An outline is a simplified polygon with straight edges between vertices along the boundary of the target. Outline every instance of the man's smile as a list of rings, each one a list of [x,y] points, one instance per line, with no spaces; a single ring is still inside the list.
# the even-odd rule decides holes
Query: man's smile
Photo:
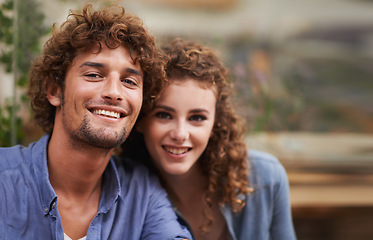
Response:
[[[118,119],[121,117],[121,113],[112,111],[104,110],[100,109],[96,109],[92,111],[94,114],[101,115],[108,117],[110,117]]]

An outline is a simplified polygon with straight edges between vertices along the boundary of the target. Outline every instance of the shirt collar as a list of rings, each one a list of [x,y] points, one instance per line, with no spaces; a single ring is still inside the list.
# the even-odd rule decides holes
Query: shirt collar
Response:
[[[49,175],[47,163],[47,148],[50,136],[46,134],[37,142],[33,145],[32,154],[31,158],[32,158],[33,167],[40,195],[43,213],[46,214],[55,206],[55,201],[57,196],[49,180]]]
[[[122,194],[120,184],[119,175],[114,161],[113,158],[111,158],[103,174],[103,183],[101,196],[99,208],[98,212],[106,213],[114,204],[118,199],[118,198],[122,198]]]

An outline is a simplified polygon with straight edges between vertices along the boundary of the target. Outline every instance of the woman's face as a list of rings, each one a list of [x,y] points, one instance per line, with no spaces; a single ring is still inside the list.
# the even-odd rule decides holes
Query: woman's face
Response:
[[[164,90],[159,101],[155,104],[155,108],[144,118],[141,121],[137,129],[143,133],[146,146],[151,156],[153,162],[162,174],[179,175],[187,173],[197,161],[207,146],[214,125],[215,115],[216,98],[213,88],[203,88],[194,80],[189,78],[181,80],[173,79],[170,83]]]

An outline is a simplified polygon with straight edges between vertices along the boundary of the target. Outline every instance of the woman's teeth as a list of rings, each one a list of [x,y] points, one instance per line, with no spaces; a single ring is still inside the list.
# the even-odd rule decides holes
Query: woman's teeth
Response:
[[[190,149],[188,148],[179,148],[165,147],[165,150],[170,153],[177,155],[179,155],[185,153]]]

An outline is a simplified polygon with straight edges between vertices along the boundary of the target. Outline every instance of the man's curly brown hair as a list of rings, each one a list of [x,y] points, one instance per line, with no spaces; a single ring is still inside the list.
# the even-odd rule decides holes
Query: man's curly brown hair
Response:
[[[122,46],[128,48],[131,53],[132,57],[136,56],[133,61],[139,61],[143,74],[144,83],[143,94],[143,104],[142,109],[150,108],[153,101],[158,95],[162,87],[165,76],[163,62],[161,55],[156,47],[154,38],[148,32],[140,18],[132,14],[127,13],[123,7],[113,5],[94,11],[92,5],[88,4],[80,11],[71,11],[66,21],[58,28],[54,24],[52,37],[45,44],[42,54],[33,64],[30,70],[30,80],[28,92],[34,112],[34,117],[37,123],[42,127],[44,131],[50,133],[53,129],[56,108],[50,104],[46,96],[46,86],[52,84],[56,84],[64,91],[65,78],[66,74],[74,59],[81,52],[85,52],[93,50],[97,45],[100,50],[103,44],[112,49]]]
[[[205,209],[204,214],[207,220],[202,230],[206,231],[213,220],[211,215],[211,211],[213,196],[219,194],[219,204],[228,204],[233,211],[237,212],[242,209],[245,203],[242,197],[252,191],[249,187],[248,177],[249,167],[247,159],[247,148],[244,141],[245,124],[243,120],[236,115],[230,101],[232,86],[227,80],[229,75],[227,70],[214,52],[205,46],[178,38],[172,41],[168,46],[163,48],[167,61],[165,69],[168,81],[171,84],[174,78],[180,81],[191,78],[208,88],[215,88],[214,91],[217,97],[215,121],[212,131],[212,135],[205,150],[198,161],[200,162],[204,172],[208,178],[208,184],[205,197]],[[140,161],[145,161],[149,166],[149,153],[144,153],[145,145],[142,135],[135,130],[133,130],[130,136],[122,146],[122,152],[123,156],[132,157]],[[167,189],[167,183],[163,183],[166,189]],[[171,197],[173,193],[169,193]]]

